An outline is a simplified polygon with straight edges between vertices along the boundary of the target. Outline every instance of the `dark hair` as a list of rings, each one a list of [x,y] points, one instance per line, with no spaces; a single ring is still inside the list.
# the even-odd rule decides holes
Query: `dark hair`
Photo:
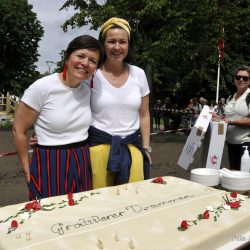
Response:
[[[77,37],[70,42],[65,52],[64,61],[65,62],[73,52],[79,49],[87,49],[99,51],[100,55],[99,61],[97,67],[98,68],[102,65],[104,58],[104,53],[102,44],[95,38],[91,36],[87,35],[83,35]]]
[[[131,32],[130,35],[130,39],[128,35],[128,38],[129,46],[128,50],[128,54],[124,60],[125,62],[130,63],[131,63],[132,59],[133,44],[133,40]],[[104,37],[101,31],[99,34],[99,38],[98,39],[99,41],[102,45],[104,48],[104,42],[106,38],[106,35],[108,30],[107,30],[104,35]],[[111,29],[115,29],[116,28],[123,29],[122,27],[116,24],[109,28]],[[106,58],[105,50],[104,51],[104,62]]]
[[[247,71],[250,77],[250,67],[245,65],[241,65],[243,66],[239,66],[235,71],[234,77],[235,76],[236,76],[239,71]]]

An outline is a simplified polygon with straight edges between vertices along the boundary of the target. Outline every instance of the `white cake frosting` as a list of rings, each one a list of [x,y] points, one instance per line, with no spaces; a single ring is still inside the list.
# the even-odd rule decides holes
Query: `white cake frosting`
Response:
[[[183,231],[179,230],[182,220],[195,221],[198,215],[210,208],[217,208],[225,203],[222,196],[231,194],[222,190],[218,190],[185,180],[173,177],[163,177],[167,184],[155,184],[150,180],[74,194],[73,197],[77,204],[73,206],[68,206],[67,196],[52,197],[41,201],[41,206],[49,211],[40,210],[35,212],[21,212],[26,203],[3,207],[0,211],[0,249],[34,249],[39,250],[50,249],[85,249],[90,250],[107,249],[111,250],[136,249],[150,250],[155,249],[159,250],[174,249],[214,249],[219,248],[250,231],[250,199],[242,197],[241,206],[237,209],[223,209],[214,220],[215,211],[209,212],[210,218],[196,221],[198,225],[194,225]],[[18,221],[18,228],[7,235],[12,219]],[[20,212],[14,219],[9,217],[15,215]]]

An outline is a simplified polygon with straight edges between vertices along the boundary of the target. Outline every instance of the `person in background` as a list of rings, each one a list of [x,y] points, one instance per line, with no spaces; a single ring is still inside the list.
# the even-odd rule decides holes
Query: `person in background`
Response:
[[[226,136],[226,140],[228,151],[229,160],[230,168],[236,170],[240,170],[241,161],[241,157],[243,154],[244,148],[241,146],[250,146],[250,108],[246,101],[247,96],[250,91],[249,87],[250,81],[250,66],[240,66],[236,71],[234,76],[234,80],[236,87],[236,92],[233,96],[229,97],[226,103],[225,108],[225,120],[228,124],[227,132]]]
[[[61,73],[55,73],[44,77],[36,81],[25,91],[15,115],[13,127],[14,142],[22,165],[29,191],[29,199],[31,200],[83,191],[92,189],[92,174],[87,140],[88,136],[88,130],[92,120],[90,106],[90,90],[86,80],[90,79],[102,62],[103,54],[102,46],[97,39],[87,35],[83,35],[76,38],[69,43],[65,53],[64,68]],[[33,124],[38,144],[35,148],[30,163],[28,152],[28,144],[27,131]]]
[[[129,54],[129,49],[131,42],[131,29],[129,23],[124,19],[113,17],[108,20],[101,26],[99,38],[104,47],[105,55],[105,60],[103,65],[96,73],[91,84],[91,104],[93,120],[90,130],[90,152],[93,175],[93,187],[97,188],[138,181],[149,178],[150,144],[150,125],[149,102],[149,87],[145,73],[141,68],[127,63]]]
[[[177,111],[180,109],[177,103],[172,100],[172,106],[171,117],[171,121],[170,126],[171,130],[175,130],[179,129],[180,124],[182,119],[181,114]],[[176,131],[172,131],[172,133],[176,133]]]
[[[214,100],[211,100],[209,108],[214,111],[216,112],[218,108],[218,106],[216,100],[212,99]]]
[[[224,97],[220,98],[220,101],[223,106],[225,106],[225,103],[226,101]]]
[[[193,103],[193,99],[190,99],[186,108],[188,111],[193,112],[193,108],[194,104]]]
[[[190,127],[191,127],[195,119],[194,117],[195,113],[195,109],[194,100],[192,99],[190,99],[186,108],[187,113],[188,111],[188,115],[187,117],[185,115],[184,118],[187,118],[188,117],[188,119],[190,122]]]
[[[217,107],[215,111],[219,116],[223,117],[224,116],[225,108],[225,99],[223,98],[221,98],[218,103]]]
[[[191,119],[191,127],[193,127],[195,123],[198,118],[201,111],[200,108],[198,101],[198,100],[197,98],[193,98],[193,105],[192,109],[193,111],[193,115]]]
[[[155,127],[157,130],[161,130],[160,129],[162,114],[162,109],[161,100],[157,100],[155,105],[154,106],[154,110],[153,110],[155,123]]]
[[[188,104],[186,108],[187,113],[188,111],[187,115],[182,116],[182,124],[183,122],[183,118],[184,120],[188,119],[189,123],[189,129],[194,126],[195,123],[198,117],[200,112],[199,108],[200,108],[198,101],[198,99],[196,98],[192,98],[194,99],[190,99]]]
[[[200,97],[199,100],[199,110],[201,111],[203,108],[205,104],[206,106],[206,99],[202,97]]]
[[[166,97],[164,102],[162,106],[162,114],[164,125],[164,129],[165,131],[170,129],[170,122],[172,110],[171,111],[172,107],[172,102],[170,97]]]

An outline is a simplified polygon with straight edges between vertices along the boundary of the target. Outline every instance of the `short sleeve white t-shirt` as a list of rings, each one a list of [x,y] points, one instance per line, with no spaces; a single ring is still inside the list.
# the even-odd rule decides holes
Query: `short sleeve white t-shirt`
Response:
[[[125,84],[119,88],[112,86],[102,74],[101,70],[97,70],[93,80],[93,88],[91,88],[91,105],[93,121],[91,125],[112,135],[118,135],[122,137],[132,134],[140,128],[139,110],[142,97],[148,95],[150,91],[145,73],[141,68],[129,64],[129,75]]]
[[[235,94],[230,101],[228,100],[225,106],[225,113],[226,119],[231,120],[236,120],[248,117],[249,113],[250,115],[250,110],[249,105],[247,106],[246,102],[246,98],[248,94],[250,91],[250,89],[247,89],[241,96],[239,99],[235,100]],[[249,126],[244,126],[228,125],[226,137],[226,141],[229,143],[234,144],[241,144],[245,142],[250,142],[250,130]]]
[[[29,88],[25,90],[24,94],[21,100],[23,102],[32,108],[39,112],[39,114],[34,124],[34,128],[38,139],[38,144],[43,145],[63,145],[78,142],[87,139],[88,135],[88,130],[92,120],[90,106],[90,90],[88,85],[86,82],[82,82],[77,88],[70,88],[62,83],[57,73],[50,75],[42,78],[33,83]]]

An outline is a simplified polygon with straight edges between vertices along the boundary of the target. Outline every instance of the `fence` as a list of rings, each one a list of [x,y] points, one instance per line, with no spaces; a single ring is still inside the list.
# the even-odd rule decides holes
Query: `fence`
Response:
[[[0,114],[8,116],[9,115],[14,114],[16,109],[17,109],[19,102],[19,98],[15,96],[11,96],[9,95],[3,96],[4,95],[0,96]]]

